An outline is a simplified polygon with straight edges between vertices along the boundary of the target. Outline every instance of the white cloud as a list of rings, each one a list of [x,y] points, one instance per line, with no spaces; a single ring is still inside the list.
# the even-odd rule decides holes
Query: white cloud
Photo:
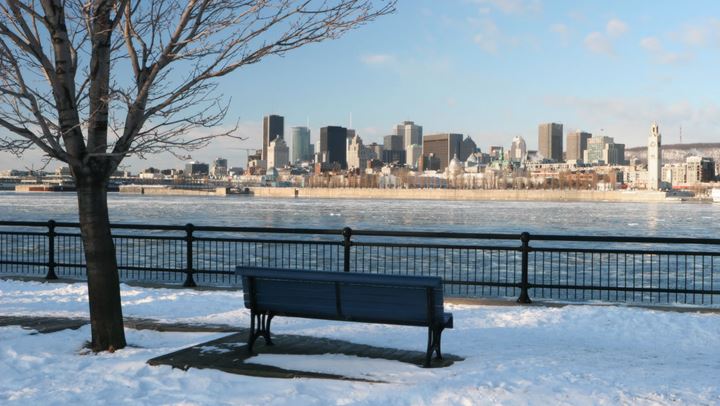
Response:
[[[367,65],[384,65],[394,63],[396,59],[394,55],[386,54],[371,54],[367,55],[364,55],[360,57],[361,62]]]
[[[480,24],[480,31],[473,37],[473,41],[480,46],[480,48],[487,52],[492,53],[496,52],[498,50],[499,44],[502,38],[499,30],[496,24],[490,20],[483,20]]]
[[[626,23],[618,19],[614,18],[609,20],[606,26],[606,31],[609,36],[615,38],[621,36],[628,31],[628,27]]]
[[[592,32],[585,37],[584,42],[585,47],[592,52],[612,56],[616,53],[609,39],[599,32]]]
[[[542,10],[542,5],[540,0],[473,0],[474,3],[484,6],[488,6],[497,9],[506,14],[531,13],[535,13]]]
[[[640,40],[640,46],[651,54],[657,62],[664,64],[672,64],[689,60],[693,58],[692,53],[685,53],[671,52],[666,50],[658,38],[654,37],[646,37]]]
[[[715,142],[720,135],[720,106],[714,103],[695,103],[684,100],[668,102],[642,98],[604,98],[600,99],[592,98],[565,97],[563,98],[550,98],[545,100],[550,104],[576,114],[578,121],[583,123],[583,127],[593,131],[604,129],[604,134],[615,138],[616,142],[623,143],[628,147],[644,145],[650,124],[654,121],[660,122],[666,144],[674,143],[678,127],[683,126],[683,137],[686,142]]]
[[[550,31],[561,35],[567,35],[569,31],[568,27],[564,24],[558,23],[559,24],[554,24],[550,26]]]

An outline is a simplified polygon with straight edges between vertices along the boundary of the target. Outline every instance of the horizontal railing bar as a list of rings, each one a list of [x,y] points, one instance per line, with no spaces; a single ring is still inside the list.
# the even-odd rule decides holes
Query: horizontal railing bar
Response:
[[[193,237],[193,241],[214,242],[233,242],[246,243],[244,242],[253,243],[265,243],[288,244],[313,245],[343,245],[342,241],[323,241],[301,240],[264,239],[255,239],[233,238],[196,237]]]
[[[0,231],[0,235],[11,235],[32,236],[47,236],[47,232],[31,232],[11,231]]]
[[[536,284],[532,283],[528,285],[532,289],[551,289],[574,290],[612,291],[629,292],[659,293],[688,294],[720,295],[720,290],[685,289],[658,288],[646,287],[632,287],[610,286],[571,285],[555,284]]]
[[[612,242],[635,243],[656,243],[679,244],[695,244],[720,245],[720,239],[696,238],[682,237],[647,237],[625,236],[589,236],[567,235],[531,235],[531,241],[570,241],[575,242],[579,241],[584,242]]]
[[[661,256],[663,255],[678,256],[720,256],[720,252],[686,251],[668,251],[662,250],[658,251],[640,250],[623,250],[601,249],[569,248],[545,248],[531,247],[529,252],[555,252],[570,253],[613,254],[645,255]]]
[[[516,246],[511,247],[509,246],[497,246],[475,245],[463,245],[441,244],[419,244],[405,243],[361,242],[353,241],[351,245],[358,247],[380,247],[403,248],[426,248],[449,249],[472,250],[486,250],[509,251],[520,251],[522,247]]]

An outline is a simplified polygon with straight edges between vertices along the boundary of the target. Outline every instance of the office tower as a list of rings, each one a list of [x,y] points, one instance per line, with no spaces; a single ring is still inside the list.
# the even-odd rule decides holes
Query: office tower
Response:
[[[514,162],[521,162],[525,161],[527,153],[527,148],[525,140],[520,136],[515,136],[512,141],[511,146],[509,150],[508,160]]]
[[[268,155],[268,147],[271,142],[278,137],[284,138],[284,117],[277,115],[268,115],[263,118],[263,140],[262,159],[267,161]]]
[[[319,152],[320,162],[329,164],[338,163],[343,170],[347,168],[346,152],[347,138],[347,129],[339,126],[328,126],[321,128],[320,139],[320,148]]]
[[[403,123],[396,126],[395,135],[401,136],[403,140],[402,149],[405,150],[411,145],[415,144],[420,145],[422,144],[422,138],[423,130],[422,126],[417,125],[412,121],[404,121]]]
[[[209,173],[209,165],[205,163],[202,163],[194,161],[191,161],[187,163],[186,162],[184,174],[187,176],[207,176]]]
[[[267,168],[282,168],[286,166],[289,162],[289,149],[283,138],[278,137],[270,143],[268,147],[268,151]]]
[[[567,134],[566,161],[579,161],[583,160],[584,152],[587,148],[588,139],[590,139],[592,135],[590,133],[578,130]]]
[[[311,135],[309,127],[299,126],[295,127],[291,127],[292,155],[292,162],[294,163],[304,161],[308,161],[312,159],[313,152],[311,149],[310,137]]]
[[[657,123],[653,123],[650,130],[650,134],[648,138],[648,150],[647,154],[648,160],[648,179],[647,188],[651,190],[659,190],[660,186],[662,166],[662,158],[661,135]]]
[[[477,150],[477,146],[470,136],[468,136],[462,141],[459,153],[458,154],[458,159],[463,162],[467,160],[467,158]]]
[[[357,168],[363,170],[367,168],[367,163],[369,159],[370,150],[364,146],[361,137],[357,135],[355,135],[348,140],[347,153],[347,165],[349,169]]]
[[[613,137],[601,136],[593,136],[587,140],[587,147],[582,158],[585,163],[605,165],[616,165],[624,163],[624,144],[615,144]]]
[[[401,135],[395,134],[384,136],[384,142],[381,160],[385,163],[397,163],[402,165],[406,163],[406,152],[404,146],[404,137]]]
[[[406,161],[407,165],[411,168],[418,168],[420,165],[420,161],[422,154],[422,145],[418,144],[413,144],[408,146],[406,150]]]
[[[210,167],[210,175],[214,177],[221,177],[227,175],[228,171],[227,159],[221,158],[216,158],[212,163]]]
[[[459,154],[463,138],[463,134],[446,133],[441,134],[436,134],[428,135],[423,137],[423,150],[422,154],[424,158],[429,158],[432,153],[434,159],[428,159],[430,162],[437,158],[437,170],[444,171],[447,167],[450,161],[454,156]],[[423,169],[427,169],[425,166]]]
[[[538,150],[540,155],[545,159],[561,162],[563,153],[563,125],[558,123],[545,123],[538,126]]]

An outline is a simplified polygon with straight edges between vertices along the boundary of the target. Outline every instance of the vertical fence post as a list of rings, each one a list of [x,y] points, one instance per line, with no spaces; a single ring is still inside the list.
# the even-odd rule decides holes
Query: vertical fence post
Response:
[[[54,220],[50,220],[47,222],[48,232],[47,234],[48,238],[48,271],[45,278],[49,280],[54,280],[58,278],[55,272],[55,268],[56,264],[55,259],[55,235],[56,237],[55,229],[56,225]]]
[[[528,304],[532,302],[528,294],[529,284],[528,266],[530,247],[529,248],[530,234],[527,232],[522,232],[520,236],[522,244],[521,246],[522,264],[520,289],[521,289],[520,295],[517,301],[519,303]]]
[[[189,223],[185,225],[186,235],[186,279],[183,285],[185,287],[193,287],[197,286],[193,278],[193,232],[194,228],[193,224]]]
[[[343,242],[344,250],[344,263],[343,272],[350,272],[350,249],[352,244],[351,240],[352,232],[352,228],[346,227],[342,229],[342,234],[344,238]]]

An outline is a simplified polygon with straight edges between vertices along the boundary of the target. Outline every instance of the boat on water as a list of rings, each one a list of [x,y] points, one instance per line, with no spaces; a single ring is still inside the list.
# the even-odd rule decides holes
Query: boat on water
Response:
[[[713,188],[711,192],[711,196],[713,200],[713,202],[718,203],[720,203],[720,188]]]

